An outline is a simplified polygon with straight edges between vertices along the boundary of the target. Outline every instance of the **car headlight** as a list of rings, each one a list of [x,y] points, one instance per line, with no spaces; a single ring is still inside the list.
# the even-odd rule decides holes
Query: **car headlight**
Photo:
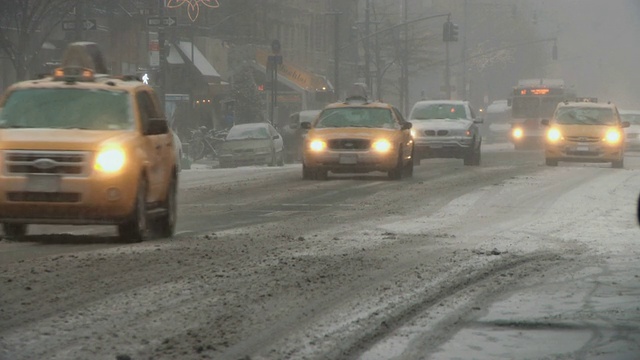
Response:
[[[410,132],[412,138],[415,138],[417,135],[417,133],[415,129],[411,129]]]
[[[522,129],[520,128],[516,128],[512,130],[512,135],[515,139],[519,139],[523,137],[524,133]]]
[[[124,167],[126,160],[126,156],[125,151],[121,148],[109,148],[100,151],[97,155],[95,161],[94,168],[97,170],[108,173],[118,172]]]
[[[547,136],[548,141],[552,142],[556,142],[560,140],[562,137],[562,136],[559,130],[554,128],[553,128],[548,131]]]
[[[606,134],[604,139],[606,142],[613,143],[619,143],[622,138],[622,137],[621,133],[617,130],[609,130]]]
[[[385,153],[391,150],[392,146],[390,142],[387,140],[378,140],[372,144],[372,148],[376,151],[378,152]]]
[[[327,146],[326,142],[319,140],[314,140],[309,143],[309,149],[312,151],[317,152],[324,151],[327,147]]]

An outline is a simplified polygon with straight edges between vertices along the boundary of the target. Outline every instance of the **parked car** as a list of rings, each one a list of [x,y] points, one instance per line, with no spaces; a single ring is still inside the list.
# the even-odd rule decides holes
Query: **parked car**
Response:
[[[629,122],[630,126],[627,128],[625,128],[625,146],[627,150],[640,150],[640,110],[620,110],[620,116],[622,121]]]
[[[545,146],[545,152],[546,166],[557,166],[559,161],[601,163],[610,162],[613,168],[623,168],[624,162],[624,133],[623,128],[629,127],[629,122],[622,121],[616,106],[610,103],[605,104],[586,102],[565,102],[558,105],[552,119],[543,119],[542,124],[548,127]]]
[[[250,123],[236,125],[231,128],[220,148],[218,155],[220,167],[226,168],[247,165],[255,165],[284,166],[284,149],[282,137],[270,123]]]
[[[481,161],[481,148],[482,138],[478,128],[478,124],[483,124],[483,119],[476,116],[473,110],[467,101],[440,100],[442,101],[420,101],[415,104],[410,113],[409,120],[413,125],[412,132],[416,146],[415,159],[416,163],[425,158],[454,158],[463,159],[465,165],[479,166]]]

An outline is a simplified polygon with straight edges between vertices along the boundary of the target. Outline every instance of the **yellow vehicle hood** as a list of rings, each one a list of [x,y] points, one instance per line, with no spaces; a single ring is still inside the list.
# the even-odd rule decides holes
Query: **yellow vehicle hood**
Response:
[[[60,150],[83,151],[91,151],[96,150],[106,142],[114,142],[123,143],[135,137],[135,133],[131,131],[101,131],[74,129],[2,129],[0,132],[0,150]]]
[[[553,127],[558,129],[563,136],[590,137],[604,137],[609,130],[613,129],[617,129],[617,127],[609,125],[575,125],[555,124]]]
[[[391,139],[398,137],[402,133],[401,130],[395,129],[371,128],[315,128],[310,130],[307,135],[307,139],[322,139],[326,140],[339,139],[382,139],[380,138]]]

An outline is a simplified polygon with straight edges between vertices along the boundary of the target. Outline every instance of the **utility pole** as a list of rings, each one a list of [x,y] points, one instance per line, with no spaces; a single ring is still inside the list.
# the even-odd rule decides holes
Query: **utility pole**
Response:
[[[449,100],[451,99],[451,93],[450,72],[450,49],[449,42],[451,41],[445,41],[446,51],[445,77],[445,83],[446,99]],[[447,19],[447,23],[451,24],[450,23],[450,15]]]
[[[337,11],[329,12],[324,15],[332,15],[335,17],[334,30],[334,89],[337,101],[340,99],[340,36],[340,17],[343,13]]]
[[[465,0],[463,10],[462,49],[462,91],[461,95],[463,100],[469,100],[468,98],[469,96],[467,88],[467,65],[466,60],[467,54],[467,39],[468,17],[468,11],[469,1]]]
[[[404,35],[403,56],[404,60],[402,70],[402,103],[403,113],[406,114],[408,110],[409,106],[409,43],[408,18],[408,0],[404,0],[404,17]]]
[[[165,31],[163,26],[164,20],[164,0],[158,0],[158,13],[160,20],[160,25],[158,29],[159,62],[157,79],[158,83],[158,93],[163,111],[165,110],[165,96],[166,92],[165,86],[166,80],[165,71],[167,67],[166,65],[165,44]]]
[[[368,38],[370,31],[370,4],[371,6],[370,0],[366,0],[365,19],[365,37],[368,37],[364,43],[365,59],[365,81],[367,85],[368,90],[368,94],[371,96],[373,92],[373,88],[370,73],[370,42]]]
[[[84,2],[80,1],[78,1],[75,8],[75,41],[81,41],[83,37],[83,30],[84,6],[85,8]]]

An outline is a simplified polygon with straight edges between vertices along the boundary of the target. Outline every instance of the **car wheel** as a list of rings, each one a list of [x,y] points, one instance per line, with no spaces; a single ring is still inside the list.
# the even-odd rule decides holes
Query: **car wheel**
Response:
[[[280,167],[284,166],[285,162],[284,160],[285,154],[284,156],[284,151],[281,151],[279,154],[277,164],[277,166],[281,166]]]
[[[177,220],[177,180],[174,176],[170,182],[166,197],[161,207],[167,212],[155,220],[158,233],[159,236],[165,238],[169,238],[173,236],[175,231],[175,227]]]
[[[410,160],[404,166],[404,172],[403,176],[407,178],[409,178],[413,177],[414,169],[414,157],[412,156]]]
[[[481,159],[480,148],[478,145],[478,148],[475,147],[471,150],[464,156],[463,161],[465,166],[479,166]]]
[[[132,213],[126,221],[118,226],[118,230],[121,240],[132,243],[135,242],[141,242],[146,238],[148,229],[147,222],[146,194],[147,190],[146,181],[141,178],[136,196],[134,208]]]
[[[15,240],[19,239],[27,234],[27,224],[4,223],[3,225],[3,229],[5,237],[11,239],[15,239]]]
[[[548,166],[550,166],[554,167],[558,165],[558,160],[546,158],[545,160],[545,164]]]
[[[394,180],[398,180],[402,179],[402,174],[403,176],[404,169],[401,152],[399,152],[396,166],[391,170],[388,173],[388,175],[389,179]]]
[[[617,161],[613,161],[611,166],[613,167],[611,168],[624,168],[624,159],[621,159]]]
[[[275,151],[276,150],[272,150],[270,160],[268,164],[268,166],[272,167],[277,165],[277,155]]]

